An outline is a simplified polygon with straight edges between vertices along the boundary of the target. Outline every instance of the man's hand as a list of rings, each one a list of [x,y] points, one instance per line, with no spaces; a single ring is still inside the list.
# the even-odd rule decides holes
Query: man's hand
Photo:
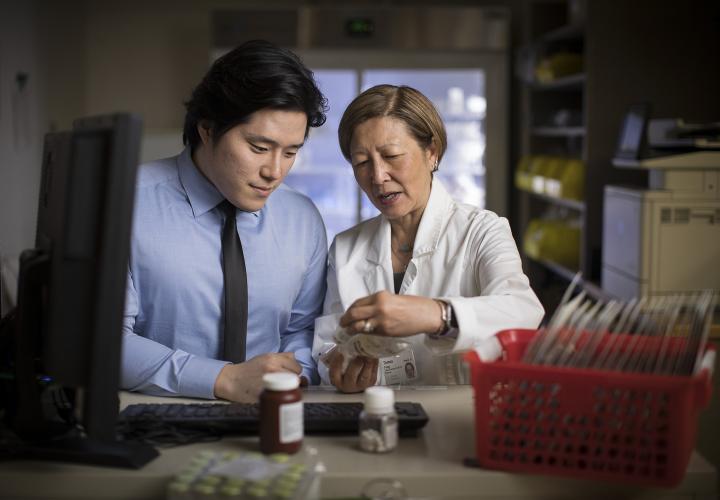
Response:
[[[372,386],[377,382],[378,359],[373,359],[362,357],[356,357],[350,361],[344,373],[342,372],[344,356],[338,352],[333,352],[328,358],[330,377],[331,383],[339,390],[346,393],[362,392],[368,387]]]
[[[290,352],[284,353],[270,353],[257,356],[243,363],[226,365],[220,372],[215,382],[214,393],[217,398],[238,402],[257,402],[259,395],[263,388],[262,377],[265,373],[276,372],[291,372],[299,375],[303,369],[295,359],[294,353]]]
[[[439,303],[431,298],[408,295],[396,295],[385,291],[381,291],[357,300],[351,305],[340,319],[340,325],[355,333],[368,333],[394,337],[415,335],[421,333],[433,334],[443,327],[442,312]]]

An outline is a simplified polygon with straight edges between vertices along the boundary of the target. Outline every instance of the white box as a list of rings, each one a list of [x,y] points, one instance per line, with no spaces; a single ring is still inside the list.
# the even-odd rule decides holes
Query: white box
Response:
[[[677,190],[640,190],[606,185],[605,192],[603,228],[602,288],[610,294],[626,300],[643,296],[655,296],[709,289],[720,290],[720,199],[707,193]]]

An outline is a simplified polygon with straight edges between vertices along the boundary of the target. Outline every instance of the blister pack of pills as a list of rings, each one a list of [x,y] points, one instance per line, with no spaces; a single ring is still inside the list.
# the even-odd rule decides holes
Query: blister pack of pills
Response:
[[[219,499],[288,500],[315,499],[319,497],[319,476],[316,465],[308,462],[306,454],[301,453],[294,456],[279,454],[266,456],[259,453],[249,452],[224,452],[202,451],[192,458],[190,462],[172,478],[167,487],[167,500],[208,500]]]

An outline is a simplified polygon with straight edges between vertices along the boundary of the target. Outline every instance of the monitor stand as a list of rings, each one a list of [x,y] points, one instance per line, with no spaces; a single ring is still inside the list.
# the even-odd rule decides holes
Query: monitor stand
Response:
[[[106,421],[108,429],[104,429],[107,438],[101,439],[86,435],[59,413],[72,413],[75,408],[74,398],[63,400],[64,406],[60,411],[56,406],[58,399],[62,399],[64,389],[44,385],[42,374],[37,371],[35,361],[43,311],[43,289],[48,276],[49,256],[41,252],[29,251],[22,255],[18,291],[18,306],[9,319],[3,321],[0,337],[4,341],[10,339],[14,349],[14,375],[12,394],[9,401],[3,401],[0,408],[5,408],[7,424],[12,435],[5,448],[0,450],[5,457],[13,459],[52,460],[115,467],[140,468],[160,454],[150,445],[129,441],[113,439],[115,419]]]
[[[118,441],[114,442],[101,442],[83,437],[74,437],[38,443],[24,443],[14,450],[11,457],[15,459],[44,460],[68,462],[92,465],[139,469],[159,455],[153,447],[140,443]]]

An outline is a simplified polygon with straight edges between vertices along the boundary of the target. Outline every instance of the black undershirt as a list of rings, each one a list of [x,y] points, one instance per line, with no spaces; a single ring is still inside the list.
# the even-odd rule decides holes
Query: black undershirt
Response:
[[[397,273],[393,273],[395,293],[398,294],[400,290],[401,286],[404,277],[405,271]]]

